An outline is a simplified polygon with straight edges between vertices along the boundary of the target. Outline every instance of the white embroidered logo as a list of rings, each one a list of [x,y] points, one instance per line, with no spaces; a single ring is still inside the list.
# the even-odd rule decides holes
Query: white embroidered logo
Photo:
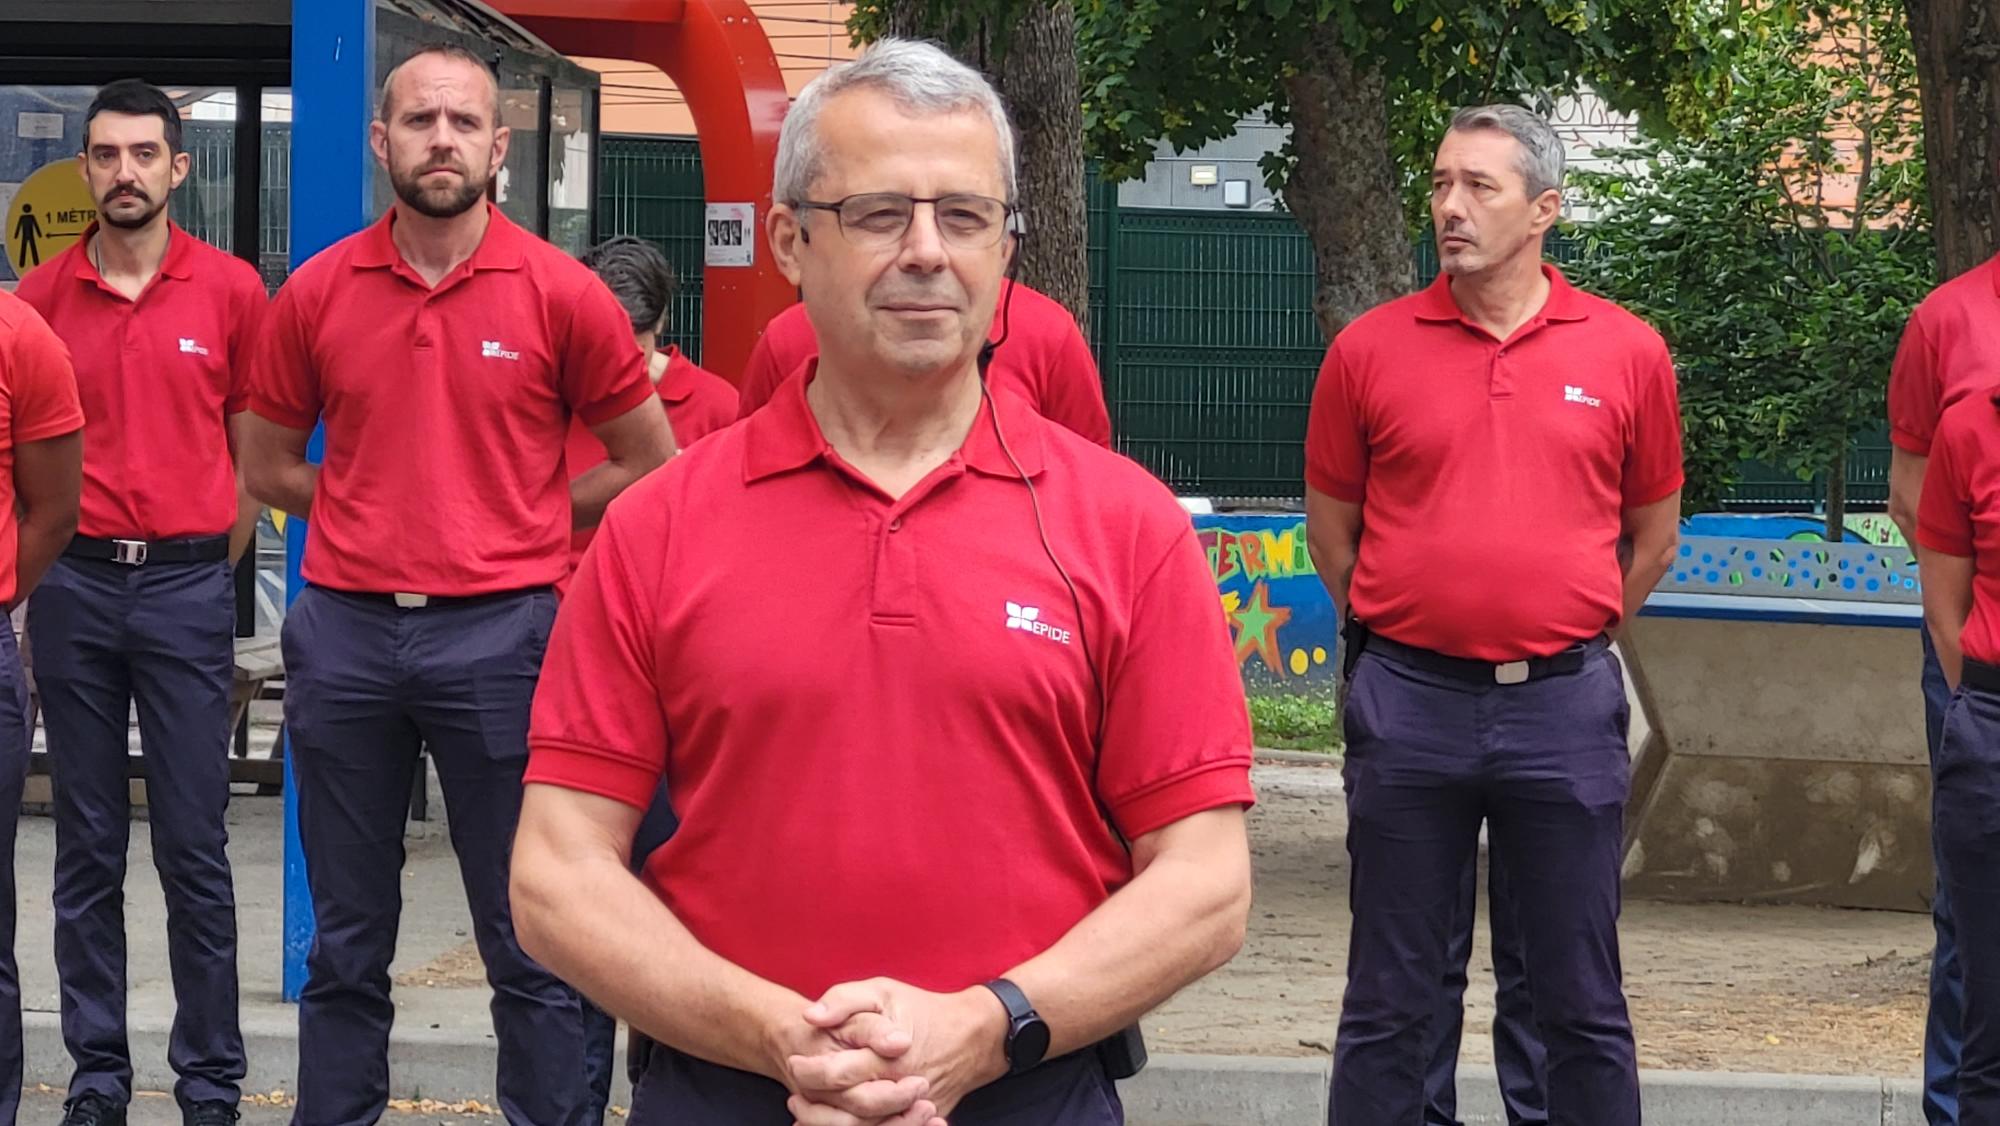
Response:
[[[1564,402],[1583,404],[1593,408],[1600,408],[1603,402],[1600,398],[1588,396],[1582,387],[1566,385],[1564,389]]]
[[[206,356],[210,355],[210,350],[206,347],[198,344],[196,340],[191,338],[178,338],[179,353]]]
[[[482,341],[482,358],[493,359],[503,359],[517,362],[520,358],[520,352],[505,349],[500,341]]]
[[[1040,608],[1007,601],[1005,605],[1006,613],[1006,629],[1018,630],[1042,636],[1064,645],[1070,644],[1070,632],[1040,620]]]

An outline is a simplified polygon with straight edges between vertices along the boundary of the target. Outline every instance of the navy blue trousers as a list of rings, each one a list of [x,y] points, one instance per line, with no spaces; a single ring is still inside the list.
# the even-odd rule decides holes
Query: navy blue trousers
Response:
[[[500,1107],[510,1124],[577,1126],[586,1106],[582,1021],[577,994],[523,953],[515,936],[508,900],[509,859],[521,802],[530,704],[557,603],[552,593],[541,591],[407,610],[385,600],[309,587],[288,611],[282,638],[288,679],[286,716],[299,795],[299,822],[317,928],[300,1007],[300,1070],[294,1126],[366,1126],[380,1118],[389,1095],[389,1037],[394,1015],[389,974],[401,908],[405,818],[422,748],[430,753],[442,783],[450,832],[493,997]]]
[[[1495,1064],[1503,1104],[1510,1126],[1547,1126],[1546,1052],[1536,1027],[1510,882],[1501,864],[1490,863],[1488,884],[1492,957],[1496,982],[1496,1011],[1492,1030]],[[1464,1020],[1463,1002],[1477,916],[1477,863],[1466,866],[1458,912],[1450,939],[1443,1003],[1435,1020],[1436,1043],[1426,1081],[1426,1126],[1461,1126],[1457,1116],[1456,1072]]]
[[[636,1085],[629,1126],[687,1126],[712,1123],[733,1126],[791,1126],[793,1120],[786,1108],[787,1089],[771,1079],[704,1061],[656,1044]],[[1052,1060],[1021,1075],[1004,1078],[967,1096],[950,1116],[951,1126],[1123,1126],[1124,1116],[1118,1092],[1094,1052],[1084,1051]]]
[[[2000,693],[1963,686],[1950,700],[1935,766],[1933,798],[1933,830],[1935,846],[1956,924],[1956,950],[1963,988],[1962,1047],[1957,1076],[1957,1119],[1961,1126],[2000,1126]]]
[[[1576,672],[1512,686],[1476,686],[1365,653],[1352,676],[1344,714],[1353,930],[1331,1089],[1329,1121],[1334,1126],[1421,1126],[1453,936],[1459,926],[1466,868],[1475,858],[1480,823],[1487,823],[1493,857],[1508,873],[1535,1020],[1547,1049],[1548,1121],[1554,1126],[1637,1126],[1640,1116],[1635,1054],[1617,946],[1623,813],[1629,786],[1628,711],[1617,658],[1601,648]]]
[[[235,591],[231,567],[223,561],[132,566],[64,557],[53,565],[30,601],[28,626],[51,768],[56,836],[54,950],[60,980],[63,1037],[74,1064],[68,1095],[98,1094],[120,1105],[131,1100],[133,1070],[127,1034],[127,972],[124,891],[131,820],[128,779],[130,711],[136,703],[147,776],[148,826],[167,911],[167,949],[177,1008],[167,1048],[179,1102],[237,1101],[247,1062],[239,1022],[236,908],[226,848]]]
[[[1939,873],[1932,907],[1935,941],[1930,978],[1923,1067],[1924,1084],[1923,1109],[1929,1126],[1956,1126],[1958,1118],[1958,1072],[1963,1043],[1964,994],[1951,901],[1942,875],[1943,863],[1935,833],[1932,844]],[[1924,659],[1921,681],[1924,700],[1927,747],[1930,762],[1935,772],[1946,712],[1952,697],[1938,661],[1927,624],[1921,629]]]
[[[15,951],[16,919],[15,846],[18,817],[29,767],[31,736],[27,718],[28,693],[11,625],[0,623],[0,1124],[11,1124],[16,1120],[22,1088],[24,1060],[20,986]]]

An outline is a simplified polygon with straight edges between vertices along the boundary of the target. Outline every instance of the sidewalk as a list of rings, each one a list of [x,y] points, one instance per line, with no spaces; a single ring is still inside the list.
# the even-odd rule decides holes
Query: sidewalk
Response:
[[[1260,880],[1250,948],[1232,966],[1190,990],[1148,1021],[1154,1064],[1126,1089],[1133,1126],[1305,1126],[1324,1122],[1325,1071],[1340,986],[1345,922],[1337,772],[1307,765],[1260,766],[1257,780],[1263,805],[1253,823]],[[1687,993],[1684,976],[1692,963],[1716,991],[1751,993],[1737,1002],[1765,1006],[1766,992],[1752,989],[1767,962],[1784,960],[1797,972],[1869,964],[1898,966],[1923,954],[1927,919],[1881,913],[1731,905],[1704,907],[1632,904],[1626,924],[1627,965],[1642,1026],[1642,1057],[1676,1032],[1724,1047],[1711,1057],[1667,1066],[1757,1069],[1768,1057],[1728,1047],[1708,993]],[[485,989],[438,797],[433,793],[433,821],[411,826],[398,960],[394,963],[398,1009],[392,1072],[396,1097],[493,1103],[494,1050]],[[1823,1069],[1897,1074],[1894,1080],[1817,1075],[1737,1075],[1716,1071],[1647,1071],[1647,1122],[1657,1126],[1921,1126],[1915,1088],[1916,1044],[1883,1052],[1880,1065],[1822,1058]],[[231,851],[237,880],[243,1020],[252,1064],[246,1090],[267,1095],[292,1091],[296,1068],[296,1009],[279,1001],[281,944],[280,799],[238,795],[231,804]],[[26,1012],[27,1083],[62,1087],[70,1069],[60,1038],[49,897],[54,827],[46,817],[26,816],[19,831],[19,955]],[[127,888],[132,1040],[140,1089],[171,1090],[164,1045],[173,1010],[164,946],[164,911],[143,819],[135,821]],[[1489,1061],[1492,981],[1482,944],[1473,964],[1461,1091],[1467,1126],[1500,1122]],[[252,1123],[283,1122],[282,1108],[254,1108]],[[1767,1026],[1794,1039],[1783,1012],[1769,1012]],[[37,1100],[22,1120],[53,1119]],[[170,1100],[159,1100],[160,1121],[177,1121]],[[1882,987],[1900,1000],[1905,985],[1899,975]],[[408,1121],[460,1121],[421,1114]]]

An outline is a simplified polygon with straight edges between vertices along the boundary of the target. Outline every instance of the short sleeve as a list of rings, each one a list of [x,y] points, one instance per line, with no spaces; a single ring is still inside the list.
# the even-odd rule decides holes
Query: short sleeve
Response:
[[[1622,470],[1622,506],[1628,510],[1659,502],[1681,488],[1684,482],[1682,427],[1675,372],[1663,342],[1656,342],[1656,355],[1646,366],[1635,400],[1631,444]]]
[[[1338,339],[1330,347],[1320,369],[1310,410],[1306,446],[1306,482],[1311,488],[1343,502],[1358,504],[1364,501],[1368,462],[1366,430],[1356,408],[1350,370],[1344,359]]]
[[[768,402],[788,372],[782,371],[772,343],[775,320],[759,336],[745,365],[742,377],[738,385],[737,418],[746,418]]]
[[[1250,779],[1253,746],[1242,683],[1214,582],[1190,524],[1140,588],[1130,611],[1128,636],[1106,678],[1107,709],[1098,770],[1098,791],[1121,833],[1132,840],[1203,810],[1254,802]]]
[[[83,427],[85,421],[68,350],[51,328],[31,309],[25,309],[14,334],[6,371],[11,418],[10,446],[17,446],[73,433]]]
[[[560,360],[559,384],[566,404],[588,426],[599,426],[632,411],[656,394],[645,366],[645,358],[633,336],[631,320],[607,287],[593,276],[589,284],[582,286],[575,300]]]
[[[1935,349],[1920,308],[1910,315],[1891,368],[1887,401],[1887,410],[1892,445],[1918,456],[1928,456],[1942,409],[1943,388]]]
[[[1973,509],[1967,463],[1948,427],[1929,448],[1930,452],[1919,503],[1917,538],[1919,546],[1951,556],[1971,557],[1974,553]]]
[[[257,345],[263,317],[269,304],[261,281],[253,271],[238,272],[239,281],[232,288],[230,313],[231,321],[228,339],[229,388],[225,401],[225,414],[233,415],[248,409],[251,397],[250,374],[254,350]]]
[[[645,543],[644,556],[653,559],[664,545],[664,531],[649,525],[662,517],[621,500],[613,505],[581,563],[564,598],[545,655],[532,709],[529,738],[530,758],[525,780],[596,794],[645,810],[666,767],[667,733],[655,661],[655,584],[650,578],[658,569],[634,564],[635,542]]]
[[[1074,320],[1059,306],[1051,314],[1061,320],[1059,343],[1047,361],[1049,366],[1041,381],[1046,393],[1040,411],[1044,417],[1101,446],[1110,448],[1112,443],[1111,428],[1099,370],[1086,340]]]
[[[304,300],[298,278],[286,284],[261,318],[250,353],[248,409],[269,421],[294,430],[311,430],[318,422],[322,408],[321,390],[307,326],[311,314],[300,308]]]

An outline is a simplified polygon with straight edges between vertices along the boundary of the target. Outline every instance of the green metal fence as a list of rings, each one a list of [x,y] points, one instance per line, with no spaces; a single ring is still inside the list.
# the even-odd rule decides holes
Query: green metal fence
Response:
[[[1296,499],[1302,488],[1304,435],[1314,378],[1325,347],[1313,316],[1314,255],[1297,223],[1283,214],[1119,208],[1116,186],[1092,176],[1087,186],[1090,335],[1120,447],[1179,491],[1231,498]],[[604,138],[599,186],[599,235],[634,234],[660,244],[680,274],[682,288],[667,334],[692,356],[700,357],[702,185],[698,145],[687,139],[612,135]],[[1723,507],[1776,511],[1813,509],[1824,497],[1823,481],[1804,482],[1753,463]],[[1885,437],[1873,434],[1857,445],[1848,467],[1850,507],[1876,507],[1886,500],[1888,449]],[[1421,287],[1435,278],[1439,264],[1428,236],[1414,247],[1413,282]],[[1564,263],[1583,253],[1581,240],[1554,239],[1549,257]]]

